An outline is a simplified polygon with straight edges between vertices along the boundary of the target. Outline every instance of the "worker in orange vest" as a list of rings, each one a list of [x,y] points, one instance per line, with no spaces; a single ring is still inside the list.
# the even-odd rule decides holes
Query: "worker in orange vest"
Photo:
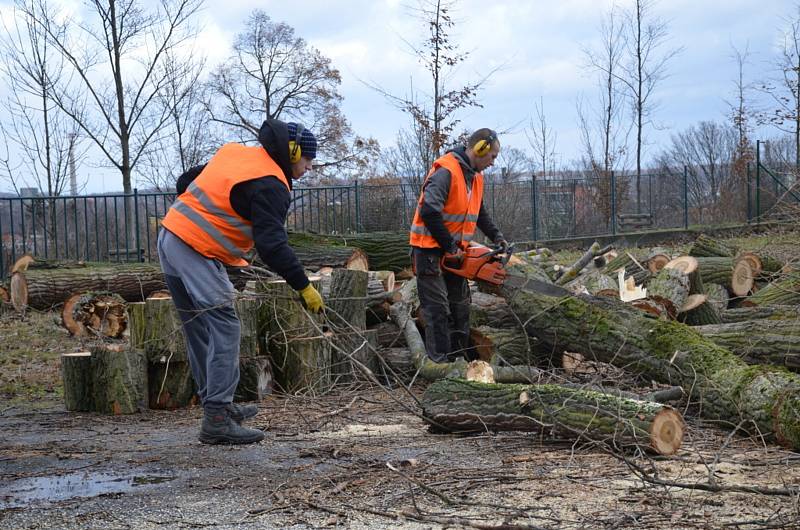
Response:
[[[500,147],[497,134],[489,128],[476,130],[469,138],[466,147],[460,146],[450,151],[435,161],[424,182],[410,231],[410,244],[412,248],[412,262],[417,278],[421,313],[425,326],[425,342],[427,355],[435,362],[451,361],[462,355],[470,359],[472,355],[469,349],[469,316],[470,294],[466,278],[442,270],[440,263],[443,259],[448,267],[458,269],[463,259],[463,252],[475,235],[477,227],[493,242],[507,249],[508,245],[503,235],[494,224],[483,205],[484,178],[481,172],[492,166],[499,153]]]
[[[224,266],[246,266],[245,254],[254,246],[262,260],[299,292],[310,311],[319,312],[323,307],[322,297],[311,284],[288,242],[285,224],[291,199],[292,182],[311,170],[318,146],[314,135],[299,124],[267,119],[259,130],[259,145],[250,147],[235,143],[224,144],[206,165],[193,168],[180,176],[176,185],[177,197],[164,218],[158,240],[159,258],[166,282],[181,319],[190,364],[204,412],[199,438],[201,442],[212,444],[237,444],[258,442],[264,438],[263,431],[242,426],[241,422],[256,415],[257,405],[240,405],[232,402],[239,379],[240,322],[233,308],[234,290]]]

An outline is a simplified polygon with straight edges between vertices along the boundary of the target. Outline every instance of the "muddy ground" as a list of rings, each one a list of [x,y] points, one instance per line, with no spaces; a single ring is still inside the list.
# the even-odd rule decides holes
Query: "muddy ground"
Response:
[[[317,398],[268,396],[252,424],[266,431],[267,437],[261,444],[238,447],[203,446],[196,439],[201,412],[198,408],[120,416],[65,412],[61,402],[58,354],[86,347],[57,326],[53,313],[33,313],[22,319],[12,315],[0,316],[0,528],[363,528],[800,528],[800,454],[692,418],[689,409],[686,441],[677,456],[657,458],[640,454],[616,455],[597,445],[555,439],[548,433],[509,433],[460,436],[428,433],[415,400],[425,388],[418,382],[410,391],[368,385]],[[790,254],[797,246],[795,234],[748,240],[751,247],[770,245]]]

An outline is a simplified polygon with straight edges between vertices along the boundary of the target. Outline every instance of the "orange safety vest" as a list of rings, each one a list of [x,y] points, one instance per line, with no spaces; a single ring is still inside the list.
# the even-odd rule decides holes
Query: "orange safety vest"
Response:
[[[459,246],[466,248],[474,236],[483,196],[484,182],[482,173],[476,173],[473,180],[471,193],[468,194],[465,178],[460,164],[453,153],[448,153],[435,161],[432,168],[426,177],[426,181],[438,168],[446,168],[450,173],[451,177],[449,193],[443,207],[442,214],[445,226]],[[410,230],[410,245],[422,248],[439,248],[440,246],[425,225],[420,214],[420,209],[424,199],[424,183],[423,190],[420,196]]]
[[[241,217],[233,208],[230,201],[231,190],[236,184],[266,176],[275,176],[290,190],[289,184],[281,168],[272,159],[262,146],[248,147],[233,142],[221,147],[199,175],[175,201],[162,221],[162,225],[202,255],[233,266],[245,266],[249,264],[243,257],[254,245],[252,222]]]

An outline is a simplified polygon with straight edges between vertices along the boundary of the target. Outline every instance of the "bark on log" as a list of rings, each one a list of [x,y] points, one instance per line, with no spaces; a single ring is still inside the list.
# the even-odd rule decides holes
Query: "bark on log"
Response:
[[[289,233],[289,244],[296,249],[308,245],[319,244],[360,249],[366,254],[370,268],[374,270],[386,270],[396,272],[411,268],[411,262],[408,250],[408,234],[401,232],[373,232],[375,233],[356,234],[345,236],[321,236],[304,233]]]
[[[99,337],[120,338],[127,328],[127,310],[125,302],[122,298],[114,293],[106,292],[76,294],[68,298],[65,302],[61,312],[62,323],[72,336],[86,336],[90,334]]]
[[[29,304],[29,296],[27,280],[24,272],[18,271],[11,275],[9,286],[10,300],[13,307],[16,312],[21,314],[25,312]]]
[[[721,320],[718,309],[709,301],[707,295],[695,294],[697,295],[690,295],[690,299],[679,314],[677,319],[681,322],[691,326],[698,326],[721,323]]]
[[[324,336],[291,338],[285,336],[271,335],[270,348],[277,387],[285,393],[318,395],[330,389],[331,383],[331,345],[330,338]]]
[[[197,402],[196,390],[190,367],[188,362],[161,362],[157,361],[148,363],[148,402],[151,409],[173,410],[190,406]]]
[[[129,414],[143,411],[146,407],[147,378],[146,359],[142,352],[121,344],[109,344],[95,347],[91,353],[92,387],[94,407],[96,411],[111,414]]]
[[[515,311],[526,323],[526,332],[559,350],[590,352],[595,359],[613,364],[648,378],[668,384],[677,384],[690,391],[692,401],[699,404],[701,415],[737,424],[743,420],[759,429],[761,434],[771,436],[793,448],[800,448],[800,423],[797,412],[800,408],[800,377],[781,368],[749,366],[730,351],[715,344],[686,325],[677,322],[652,319],[623,304],[610,299],[567,296],[553,297],[506,285],[499,290]]]
[[[672,455],[680,448],[685,426],[680,413],[669,407],[657,403],[638,401],[587,390],[573,389],[555,385],[513,385],[489,384],[453,379],[448,379],[431,384],[422,396],[423,413],[426,419],[434,428],[457,432],[495,430],[552,431],[575,438],[604,442],[617,449],[632,447],[644,448],[665,455]]]
[[[132,347],[144,351],[149,363],[188,362],[185,340],[181,327],[181,322],[176,308],[171,298],[147,298],[145,302],[128,304],[128,314],[130,329],[130,339]]]
[[[631,253],[626,251],[621,253],[616,257],[609,261],[601,271],[615,278],[619,269],[624,269],[626,277],[633,277],[636,284],[641,285],[646,283],[652,275],[649,270],[642,266],[641,262],[634,257]]]
[[[319,245],[309,245],[305,246],[294,246],[293,251],[304,268],[315,271],[323,267],[329,267],[363,271],[369,270],[369,261],[366,254],[361,250],[357,248]]]
[[[25,302],[31,307],[38,310],[45,310],[66,300],[73,294],[77,293],[107,291],[118,294],[127,302],[143,301],[152,291],[166,289],[161,270],[157,264],[139,263],[116,263],[112,265],[106,264],[89,264],[85,267],[77,268],[35,269],[28,270],[21,279],[27,291]]]
[[[378,281],[382,286],[384,291],[390,292],[394,290],[396,281],[395,273],[392,271],[384,271],[377,270],[373,271],[368,271],[369,278],[370,284],[374,281]]]
[[[701,276],[699,270],[699,264],[696,258],[689,256],[681,256],[672,260],[665,265],[664,268],[679,270],[686,274],[689,279],[689,294],[704,294],[705,292]]]
[[[611,290],[618,291],[619,287],[616,278],[610,276],[598,270],[593,270],[580,275],[565,286],[569,291],[575,294],[585,293],[595,295],[600,292]]]
[[[534,353],[536,351],[522,328],[512,328],[500,329],[487,326],[478,326],[470,329],[470,338],[481,360],[496,366],[537,365],[539,360]]]
[[[65,407],[67,411],[85,412],[94,410],[91,352],[79,352],[61,354],[61,369],[63,382]]]
[[[701,234],[694,242],[689,252],[689,256],[700,257],[733,257],[736,253],[736,248],[717,239]]]
[[[326,305],[328,306],[327,314],[331,323],[336,331],[346,333],[366,330],[366,309],[367,305],[368,273],[364,271],[341,269],[335,269],[332,274],[331,281],[331,293]]]
[[[800,305],[800,272],[796,272],[785,275],[771,283],[742,302],[742,306],[748,307],[757,306],[784,305]]]
[[[238,402],[245,401],[259,401],[268,395],[273,394],[274,384],[274,379],[269,357],[240,357],[240,378],[234,396],[234,400]]]
[[[725,324],[700,326],[695,329],[715,343],[728,349],[740,356],[749,364],[768,364],[784,366],[793,371],[800,371],[800,322],[781,320],[757,320]]]
[[[754,278],[749,263],[745,261],[736,262],[733,258],[725,257],[698,257],[698,262],[703,283],[718,283],[724,286],[732,293],[737,296],[746,296],[753,289]]]
[[[364,372],[365,368],[374,374],[379,368],[379,362],[377,357],[378,343],[378,335],[376,330],[364,330],[359,332],[335,333],[331,338],[331,375],[334,384],[348,382],[360,379],[370,379]]]
[[[240,358],[253,358],[268,355],[267,344],[267,336],[266,327],[260,317],[261,305],[261,300],[254,296],[242,295],[238,295],[234,301],[234,305],[235,311],[240,321]],[[182,337],[181,329],[179,327],[174,331]],[[176,324],[179,326],[180,322],[176,320]]]
[[[407,383],[412,379],[416,371],[410,352],[407,348],[397,347],[392,347],[388,348],[380,348],[376,354],[388,365],[387,374],[391,381],[395,376],[400,382]]]
[[[297,337],[319,337],[319,331],[322,327],[322,315],[312,313],[306,310],[299,294],[283,280],[271,280],[256,283],[256,290],[261,298],[261,316],[263,327],[270,338],[281,336],[292,338]],[[319,285],[319,277],[309,278],[316,289]]]
[[[470,322],[473,327],[483,326],[484,325],[496,328],[510,328],[521,326],[521,322],[514,316],[505,300],[498,296],[488,293],[478,292],[474,292],[471,297],[470,314]]]
[[[562,273],[555,282],[558,285],[564,285],[577,277],[580,272],[591,262],[601,249],[598,242],[594,242],[586,252],[572,265],[562,272]]]
[[[688,275],[676,268],[668,268],[664,267],[648,282],[647,291],[648,297],[659,301],[666,305],[670,316],[674,318],[686,302],[690,291],[690,281]]]
[[[705,294],[707,295],[708,301],[720,314],[728,308],[729,302],[729,294],[726,288],[720,284],[712,283],[710,284],[704,285]]]
[[[800,319],[800,306],[792,305],[776,305],[766,306],[758,306],[727,309],[721,313],[721,323],[732,323],[753,320],[761,320],[772,319],[779,320],[783,319],[788,320],[795,320]]]

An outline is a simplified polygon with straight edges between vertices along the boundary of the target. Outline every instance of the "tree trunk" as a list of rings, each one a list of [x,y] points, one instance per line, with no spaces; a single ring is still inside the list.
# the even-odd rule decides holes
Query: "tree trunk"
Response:
[[[725,257],[702,257],[697,258],[703,283],[718,283],[724,286],[732,293],[737,296],[747,296],[752,289],[754,282],[754,277],[747,261],[742,261],[736,262],[733,258]]]
[[[714,238],[701,234],[694,242],[689,252],[689,256],[700,257],[732,257],[737,253],[734,247]]]
[[[148,400],[150,409],[161,409],[172,410],[187,407],[195,403],[197,399],[193,376],[188,362],[155,361],[148,364]]]
[[[794,272],[774,281],[742,302],[742,305],[746,307],[757,306],[784,305],[800,305],[800,272]]]
[[[533,347],[524,331],[521,327],[501,329],[484,326],[480,326],[470,329],[470,337],[481,360],[496,366],[507,366],[522,365],[529,366],[538,364]]]
[[[648,297],[659,301],[666,306],[671,317],[674,318],[684,305],[689,295],[690,287],[690,281],[688,275],[679,269],[671,268],[662,268],[649,282],[647,288]]]
[[[146,360],[142,352],[121,344],[108,344],[93,348],[91,356],[92,384],[93,399],[95,410],[99,412],[114,414],[129,414],[143,411],[146,407],[147,372],[146,365]]]
[[[366,315],[368,280],[368,273],[364,271],[341,269],[336,269],[332,272],[330,295],[328,300],[326,313],[335,331],[345,333],[351,333],[355,331],[362,331],[366,329]]]
[[[366,254],[358,248],[346,247],[315,245],[307,245],[293,247],[294,252],[303,267],[310,270],[315,271],[323,267],[331,267],[335,269],[339,268],[363,271],[369,270],[369,262]]]
[[[754,320],[725,324],[700,326],[695,329],[713,342],[730,350],[741,357],[750,364],[772,364],[786,367],[793,371],[800,371],[800,324],[796,321],[774,320]]]
[[[721,313],[721,323],[732,323],[753,320],[759,320],[772,319],[779,320],[783,319],[788,320],[794,319],[795,320],[800,319],[800,306],[792,305],[765,305],[761,306],[745,307],[740,308],[728,309]]]
[[[423,413],[426,419],[434,428],[457,432],[494,430],[553,431],[573,438],[604,442],[618,449],[633,447],[643,448],[665,455],[675,454],[682,444],[684,424],[680,413],[669,407],[656,403],[628,399],[589,390],[573,389],[555,385],[508,385],[479,383],[471,381],[449,379],[432,383],[422,396]]]
[[[704,291],[708,298],[708,301],[720,314],[728,309],[729,301],[729,294],[726,288],[720,284],[712,283],[710,284],[704,284]]]
[[[691,326],[699,326],[711,324],[720,324],[721,320],[718,309],[709,301],[707,295],[697,294],[690,295],[689,299],[678,316],[679,321]]]
[[[98,337],[119,338],[126,331],[128,323],[125,301],[119,296],[114,293],[84,293],[73,295],[66,300],[61,312],[62,322],[65,328],[74,336],[86,336],[90,334]]]
[[[566,296],[552,297],[535,292],[512,287],[507,284],[499,289],[512,308],[526,324],[527,333],[560,350],[585,352],[597,360],[610,363],[650,379],[672,385],[677,384],[690,391],[692,400],[700,405],[703,416],[737,424],[741,421],[750,422],[765,435],[771,435],[793,448],[800,448],[800,424],[797,420],[797,411],[800,407],[800,377],[780,368],[762,367],[752,368],[728,350],[715,344],[686,325],[677,322],[652,319],[623,304],[611,299]],[[513,265],[508,273],[515,273]]]
[[[389,271],[398,272],[402,270],[411,268],[411,262],[409,252],[408,234],[401,232],[373,232],[375,233],[356,234],[345,236],[337,236],[331,235],[321,236],[304,233],[289,233],[289,244],[295,249],[310,245],[319,244],[361,249],[366,255],[371,269],[377,271]]]
[[[61,369],[63,381],[65,407],[67,411],[87,412],[95,410],[93,395],[92,366],[91,352],[80,352],[78,353],[66,353],[61,355]]]
[[[636,283],[640,285],[646,283],[651,276],[651,272],[640,263],[631,253],[626,251],[621,253],[616,257],[609,261],[601,271],[615,278],[619,269],[624,269],[627,277],[633,277]]]
[[[180,362],[188,362],[188,357],[185,340],[181,327],[181,321],[172,298],[154,298],[150,297],[143,302],[136,302],[128,305],[128,313],[130,329],[130,338],[131,346],[144,352],[149,362],[153,363]]]
[[[31,307],[38,310],[46,310],[53,306],[65,302],[72,294],[105,291],[115,293],[128,302],[142,301],[152,292],[166,288],[161,270],[157,264],[137,263],[116,263],[112,264],[94,264],[80,268],[32,269],[27,271],[20,279],[27,291],[24,302]]]
[[[471,296],[470,315],[470,322],[473,327],[477,327],[485,325],[496,328],[511,328],[521,326],[521,321],[518,320],[512,312],[505,299],[489,293],[477,292],[473,292]]]

